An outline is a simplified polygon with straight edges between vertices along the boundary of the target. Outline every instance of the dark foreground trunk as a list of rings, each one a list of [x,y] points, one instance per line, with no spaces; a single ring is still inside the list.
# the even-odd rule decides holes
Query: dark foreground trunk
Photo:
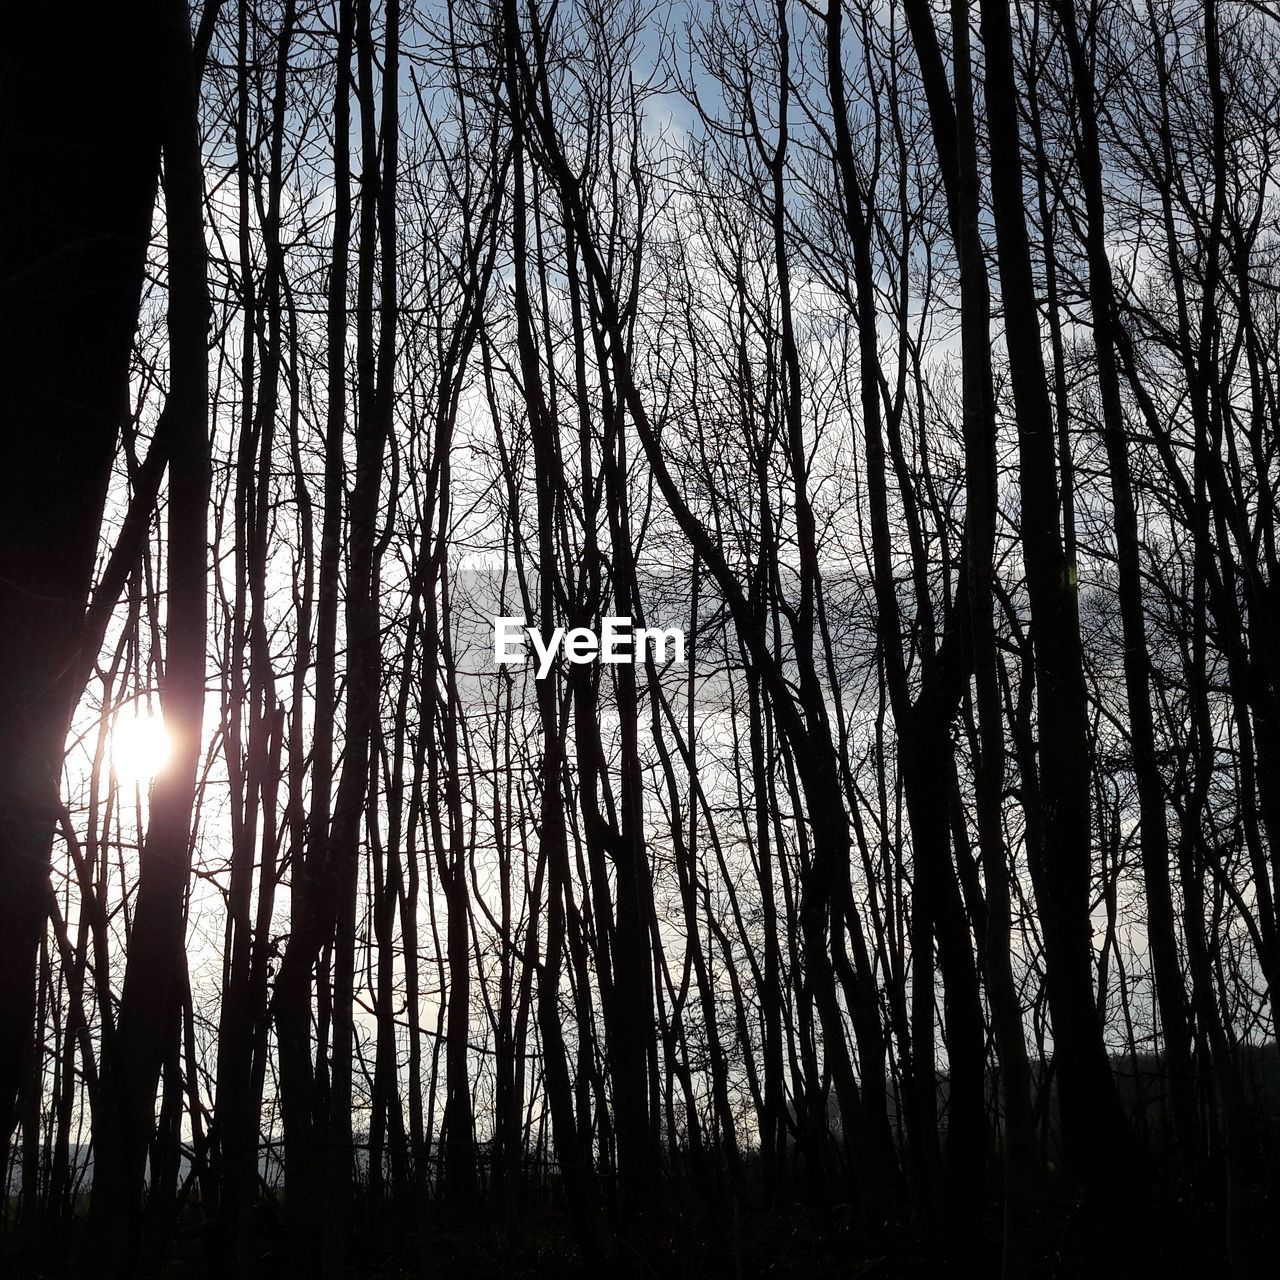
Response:
[[[0,433],[0,832],[0,1041],[9,1047],[0,1057],[0,1138],[7,1140],[15,1124],[17,1096],[30,1068],[37,948],[47,905],[47,880],[65,738],[74,701],[59,681],[75,650],[93,568],[108,481],[121,425],[128,415],[128,370],[154,199],[160,144],[156,100],[161,41],[153,4],[118,8],[74,0],[59,6],[5,5],[0,20],[0,322]]]

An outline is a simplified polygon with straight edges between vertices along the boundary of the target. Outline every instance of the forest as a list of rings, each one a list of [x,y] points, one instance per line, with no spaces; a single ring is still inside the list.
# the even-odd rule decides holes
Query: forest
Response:
[[[22,1277],[886,1277],[1265,1277],[1280,1248],[1280,558],[1280,5],[1242,0],[2,0],[0,32],[0,1271]],[[670,640],[609,657],[616,625]]]

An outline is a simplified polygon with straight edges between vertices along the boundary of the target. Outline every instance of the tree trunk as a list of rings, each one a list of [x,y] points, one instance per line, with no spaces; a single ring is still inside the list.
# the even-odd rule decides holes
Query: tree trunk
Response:
[[[169,258],[169,392],[163,412],[174,420],[176,447],[169,473],[165,663],[160,703],[172,745],[172,757],[153,785],[117,1029],[105,1062],[95,1136],[95,1175],[90,1213],[91,1235],[108,1275],[124,1275],[133,1269],[140,1241],[142,1186],[159,1072],[180,1025],[178,1014],[185,964],[185,902],[190,874],[193,812],[202,743],[205,673],[209,479],[207,331],[210,310],[203,217],[204,185],[198,125],[197,84],[185,4],[169,4],[163,18],[168,57],[164,184]]]
[[[1008,5],[997,0],[981,0],[991,158],[991,177],[1005,333],[1018,428],[1022,547],[1030,606],[1037,700],[1039,761],[1038,782],[1044,846],[1030,850],[1030,858],[1043,934],[1065,1155],[1099,1207],[1126,1182],[1135,1154],[1130,1128],[1109,1066],[1094,994],[1090,907],[1092,877],[1088,721],[1077,602],[1077,569],[1065,557],[1059,525],[1061,505],[1055,472],[1055,432],[1044,364],[1025,212],[1012,35]]]
[[[14,1130],[20,1090],[31,1071],[30,1030],[34,1016],[38,940],[45,921],[49,859],[58,807],[64,743],[79,688],[70,694],[59,682],[76,653],[119,430],[129,413],[129,366],[155,195],[163,114],[157,89],[173,56],[153,4],[122,11],[78,0],[56,8],[7,5],[0,20],[0,166],[5,176],[0,195],[0,420],[5,424],[6,456],[0,471],[0,877],[0,1040],[13,1048],[0,1056],[0,1151]]]
[[[1140,849],[1147,904],[1147,926],[1167,1062],[1175,1137],[1184,1174],[1190,1168],[1197,1142],[1193,1068],[1185,989],[1179,960],[1170,872],[1170,845],[1163,783],[1158,766],[1149,680],[1150,665],[1143,608],[1139,535],[1126,428],[1115,349],[1115,296],[1106,245],[1105,206],[1093,79],[1080,38],[1074,0],[1058,0],[1081,124],[1078,157],[1086,204],[1086,237],[1091,312],[1103,417],[1103,433],[1112,493],[1112,519],[1117,551],[1117,588],[1123,629],[1125,681],[1134,770],[1140,809]]]

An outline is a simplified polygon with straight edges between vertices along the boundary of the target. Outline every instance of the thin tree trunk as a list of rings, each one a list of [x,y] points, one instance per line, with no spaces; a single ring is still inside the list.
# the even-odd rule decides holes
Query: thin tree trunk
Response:
[[[1090,913],[1092,870],[1089,789],[1090,750],[1078,611],[1076,566],[1065,558],[1059,523],[1061,505],[1055,472],[1055,431],[1044,365],[1025,212],[1012,32],[1008,5],[997,0],[981,0],[994,214],[1007,347],[1018,428],[1022,547],[1030,605],[1038,723],[1038,783],[1044,845],[1031,849],[1030,858],[1044,939],[1047,985],[1054,1030],[1054,1049],[1066,1159],[1101,1208],[1125,1183],[1135,1155],[1131,1132],[1108,1062],[1094,995]]]
[[[1190,1030],[1187,1018],[1185,988],[1179,961],[1170,873],[1170,848],[1163,783],[1158,766],[1149,681],[1150,665],[1143,608],[1138,520],[1133,491],[1126,424],[1115,351],[1115,296],[1106,245],[1105,193],[1103,188],[1094,82],[1080,37],[1074,0],[1058,0],[1081,125],[1078,156],[1086,203],[1086,243],[1089,269],[1090,303],[1103,416],[1103,433],[1112,493],[1112,519],[1117,551],[1117,585],[1124,639],[1124,669],[1134,772],[1139,796],[1141,860],[1147,903],[1147,927],[1166,1054],[1175,1136],[1184,1173],[1190,1168],[1197,1140]]]

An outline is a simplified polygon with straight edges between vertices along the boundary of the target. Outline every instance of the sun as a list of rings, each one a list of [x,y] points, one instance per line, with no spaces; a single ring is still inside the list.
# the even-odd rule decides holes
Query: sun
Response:
[[[126,785],[146,784],[153,780],[168,761],[171,751],[171,740],[162,718],[158,713],[136,708],[120,711],[112,727],[110,748],[112,765],[119,780]]]

